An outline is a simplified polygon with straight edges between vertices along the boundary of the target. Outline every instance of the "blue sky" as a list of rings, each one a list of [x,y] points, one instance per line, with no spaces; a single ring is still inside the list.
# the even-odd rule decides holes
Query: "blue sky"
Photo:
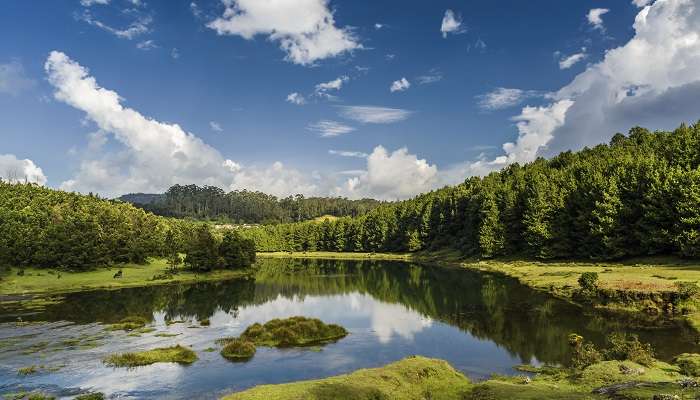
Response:
[[[112,196],[134,191],[161,191],[175,183],[215,184],[224,188],[261,190],[281,196],[295,193],[401,199],[520,161],[607,141],[614,133],[637,124],[666,129],[699,117],[686,100],[696,98],[700,67],[692,67],[698,44],[682,40],[698,34],[696,0],[624,1],[529,1],[211,0],[77,0],[31,1],[9,0],[1,5],[0,32],[7,40],[0,41],[0,177],[17,179],[25,176],[53,187]]]

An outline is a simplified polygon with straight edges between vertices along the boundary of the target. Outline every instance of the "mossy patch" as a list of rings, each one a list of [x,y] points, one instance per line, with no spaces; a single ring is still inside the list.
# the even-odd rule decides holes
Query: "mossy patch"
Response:
[[[148,322],[145,318],[137,316],[131,316],[123,318],[119,323],[112,324],[107,327],[107,330],[111,330],[114,331],[118,330],[131,331],[140,329],[145,327]]]
[[[700,354],[692,353],[684,353],[674,358],[673,363],[679,367],[681,372],[686,375],[696,377],[700,376]]]
[[[250,326],[240,335],[240,339],[252,342],[257,346],[284,347],[308,346],[332,342],[344,338],[349,333],[342,327],[335,324],[328,324],[316,319],[297,316],[285,319],[274,319],[269,321],[263,325],[256,323]]]
[[[471,386],[468,379],[444,361],[417,356],[407,358],[380,368],[359,370],[350,374],[323,379],[278,385],[264,385],[224,397],[225,400],[265,400],[269,399],[284,400],[402,400],[457,400],[470,390]]]
[[[252,342],[240,339],[235,339],[230,341],[225,345],[221,351],[221,355],[225,358],[231,361],[247,361],[255,355],[256,351],[256,345]]]
[[[102,400],[106,399],[103,393],[87,393],[89,394],[85,394],[77,396],[74,400]]]
[[[162,348],[158,348],[141,352],[136,352],[116,354],[108,357],[103,360],[106,365],[117,367],[133,367],[149,365],[157,363],[169,362],[183,364],[190,364],[196,361],[198,358],[195,352],[188,348],[178,345],[170,347]]]

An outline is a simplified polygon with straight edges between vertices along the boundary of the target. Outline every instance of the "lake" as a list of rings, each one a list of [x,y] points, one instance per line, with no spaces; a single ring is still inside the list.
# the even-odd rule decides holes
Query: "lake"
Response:
[[[325,377],[381,365],[415,354],[444,359],[473,379],[482,379],[493,373],[516,374],[513,366],[524,363],[566,363],[570,356],[567,335],[575,332],[600,345],[607,334],[616,331],[637,333],[643,341],[652,342],[660,359],[699,350],[696,333],[680,322],[658,323],[643,329],[637,316],[624,316],[583,309],[521,285],[512,279],[470,271],[423,266],[403,262],[260,259],[253,278],[219,282],[168,285],[66,294],[38,307],[20,303],[3,304],[0,309],[0,394],[39,389],[65,398],[92,389],[120,399],[170,399],[213,398],[256,385]],[[249,324],[297,315],[307,316],[342,325],[351,333],[346,338],[326,346],[297,349],[260,348],[253,359],[245,363],[233,363],[221,358],[215,339],[240,334]],[[177,344],[192,346],[200,360],[189,366],[161,364],[131,369],[105,367],[101,360],[114,352],[134,351]],[[152,322],[153,332],[136,335],[104,328],[128,316],[141,316]],[[37,374],[18,376],[17,369],[33,365],[45,366]],[[210,326],[200,326],[201,319],[210,319]]]

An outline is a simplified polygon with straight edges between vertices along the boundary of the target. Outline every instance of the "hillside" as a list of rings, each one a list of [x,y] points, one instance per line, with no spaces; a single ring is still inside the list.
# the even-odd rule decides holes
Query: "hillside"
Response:
[[[215,186],[175,185],[162,194],[151,194],[139,193],[123,195],[118,199],[159,215],[182,218],[186,217],[203,220],[214,220],[237,223],[283,223],[304,221],[328,215],[336,217],[350,216],[355,217],[363,215],[383,203],[373,199],[350,200],[338,197],[305,197],[301,195],[291,196],[281,199],[261,192],[242,190],[227,193]]]
[[[357,218],[343,218],[316,223],[310,222],[269,226],[245,230],[244,234],[256,241],[259,251],[303,251],[400,252],[424,250],[453,249],[464,255],[481,257],[520,256],[539,258],[617,259],[635,256],[670,254],[688,257],[700,257],[700,124],[690,126],[682,125],[673,132],[653,132],[637,127],[630,130],[629,135],[616,134],[609,144],[561,154],[548,160],[542,158],[525,165],[514,164],[482,178],[473,176],[461,184],[427,193],[410,200],[382,205]]]

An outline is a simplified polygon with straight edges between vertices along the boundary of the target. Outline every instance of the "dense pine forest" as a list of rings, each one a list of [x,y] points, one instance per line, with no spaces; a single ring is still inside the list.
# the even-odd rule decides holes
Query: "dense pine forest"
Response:
[[[377,251],[397,252],[453,248],[468,256],[489,257],[517,255],[542,259],[565,258],[615,259],[633,256],[668,254],[690,257],[700,257],[700,123],[693,126],[682,125],[673,132],[652,132],[638,127],[631,129],[628,135],[616,134],[608,144],[575,152],[566,152],[548,160],[542,158],[525,165],[515,164],[482,178],[473,176],[461,184],[424,194],[407,201],[385,204],[357,218],[342,218],[332,221],[273,225],[242,230],[242,234],[254,240],[259,251]]]
[[[145,263],[149,257],[166,257],[174,267],[182,262],[191,269],[202,270],[243,267],[250,265],[254,260],[254,250],[252,241],[241,238],[236,232],[221,233],[215,232],[206,224],[157,216],[123,202],[105,200],[93,195],[84,195],[53,190],[32,184],[13,184],[0,182],[0,266],[58,267],[76,270],[82,270],[121,263]],[[187,254],[181,261],[181,253]]]
[[[181,218],[186,217],[203,220],[215,220],[224,222],[243,223],[284,223],[305,221],[326,215],[341,217],[345,216],[356,217],[364,214],[383,203],[372,199],[350,200],[345,198],[305,197],[301,195],[291,196],[282,199],[260,192],[243,190],[226,193],[220,188],[212,186],[182,185],[173,185],[165,194],[148,194],[140,193],[124,195],[118,198],[158,215]]]

